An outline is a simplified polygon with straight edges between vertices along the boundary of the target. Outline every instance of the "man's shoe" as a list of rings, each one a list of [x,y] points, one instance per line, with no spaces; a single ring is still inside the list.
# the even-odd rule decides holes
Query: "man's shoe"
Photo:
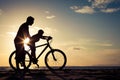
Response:
[[[24,68],[24,66],[23,62],[20,62],[22,68],[23,66]]]

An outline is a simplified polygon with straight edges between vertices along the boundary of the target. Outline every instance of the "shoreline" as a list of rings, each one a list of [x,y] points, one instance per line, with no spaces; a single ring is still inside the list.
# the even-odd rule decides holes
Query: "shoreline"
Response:
[[[93,70],[100,69],[120,69],[120,66],[67,66],[63,69],[89,69]],[[0,66],[0,71],[3,70],[10,70],[13,69],[9,66]],[[38,68],[29,68],[33,70],[36,69],[49,69],[45,66],[42,66]]]

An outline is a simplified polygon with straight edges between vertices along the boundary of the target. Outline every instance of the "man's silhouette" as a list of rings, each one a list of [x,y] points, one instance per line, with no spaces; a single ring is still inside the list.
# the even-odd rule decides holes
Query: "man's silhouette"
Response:
[[[25,67],[25,61],[24,63],[25,58],[24,47],[24,43],[23,43],[26,38],[30,38],[29,30],[29,26],[33,24],[34,22],[34,18],[30,16],[29,16],[26,21],[26,22],[21,25],[14,40],[14,42],[16,50],[16,66],[18,70],[19,68],[19,63],[22,62],[24,67]]]

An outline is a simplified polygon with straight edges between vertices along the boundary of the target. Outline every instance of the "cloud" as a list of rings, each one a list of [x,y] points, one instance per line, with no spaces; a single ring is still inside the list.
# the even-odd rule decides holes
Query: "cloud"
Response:
[[[89,48],[91,45],[91,47],[95,46],[93,47],[101,47],[99,46],[105,47],[109,47],[114,46],[112,42],[111,44],[111,41],[107,40],[102,41],[94,39],[85,38],[83,39],[78,39],[80,40],[74,42],[78,42],[75,44],[79,43],[81,45],[88,46],[89,44]]]
[[[56,17],[57,16],[51,15],[50,16],[46,16],[46,19],[52,19]]]
[[[78,13],[85,14],[91,14],[95,13],[94,9],[92,7],[86,6],[81,7],[77,6],[74,6],[70,7],[71,9]]]
[[[45,11],[46,14],[49,14],[51,12],[49,11]]]
[[[46,15],[47,13],[46,19],[52,19],[56,17],[56,16],[50,13],[50,11],[45,11]]]
[[[80,48],[76,47],[72,49],[76,50],[80,50]]]
[[[92,3],[92,7],[99,8],[106,8],[108,4],[114,1],[115,0],[90,0],[88,1]]]
[[[107,13],[111,13],[116,12],[120,10],[120,7],[115,8],[113,7],[108,7],[109,4],[112,4],[116,1],[114,0],[89,0],[89,2],[93,3],[91,4],[94,9],[97,9],[95,8],[99,9],[100,12]]]
[[[108,6],[111,5],[115,5],[115,3],[116,3],[120,4],[120,1],[114,0],[88,0],[88,2],[90,5],[77,6],[75,5],[70,7],[70,10],[71,8],[74,12],[82,14],[91,14],[100,12],[105,13],[111,13],[116,12],[120,10],[120,6]]]
[[[110,43],[109,43],[98,43],[95,45],[106,47],[110,47],[114,45]]]
[[[120,8],[109,8],[105,9],[101,9],[101,12],[107,13],[111,13],[116,12],[120,10]]]

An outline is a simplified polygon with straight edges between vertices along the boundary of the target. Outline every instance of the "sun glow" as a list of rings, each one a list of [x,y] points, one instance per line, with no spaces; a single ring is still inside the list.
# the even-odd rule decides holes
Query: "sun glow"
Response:
[[[28,44],[30,40],[31,39],[27,38],[24,40],[24,44]]]
[[[25,50],[29,50],[30,49],[28,45],[26,44],[28,44],[30,40],[31,39],[27,38],[24,40],[24,44]]]

